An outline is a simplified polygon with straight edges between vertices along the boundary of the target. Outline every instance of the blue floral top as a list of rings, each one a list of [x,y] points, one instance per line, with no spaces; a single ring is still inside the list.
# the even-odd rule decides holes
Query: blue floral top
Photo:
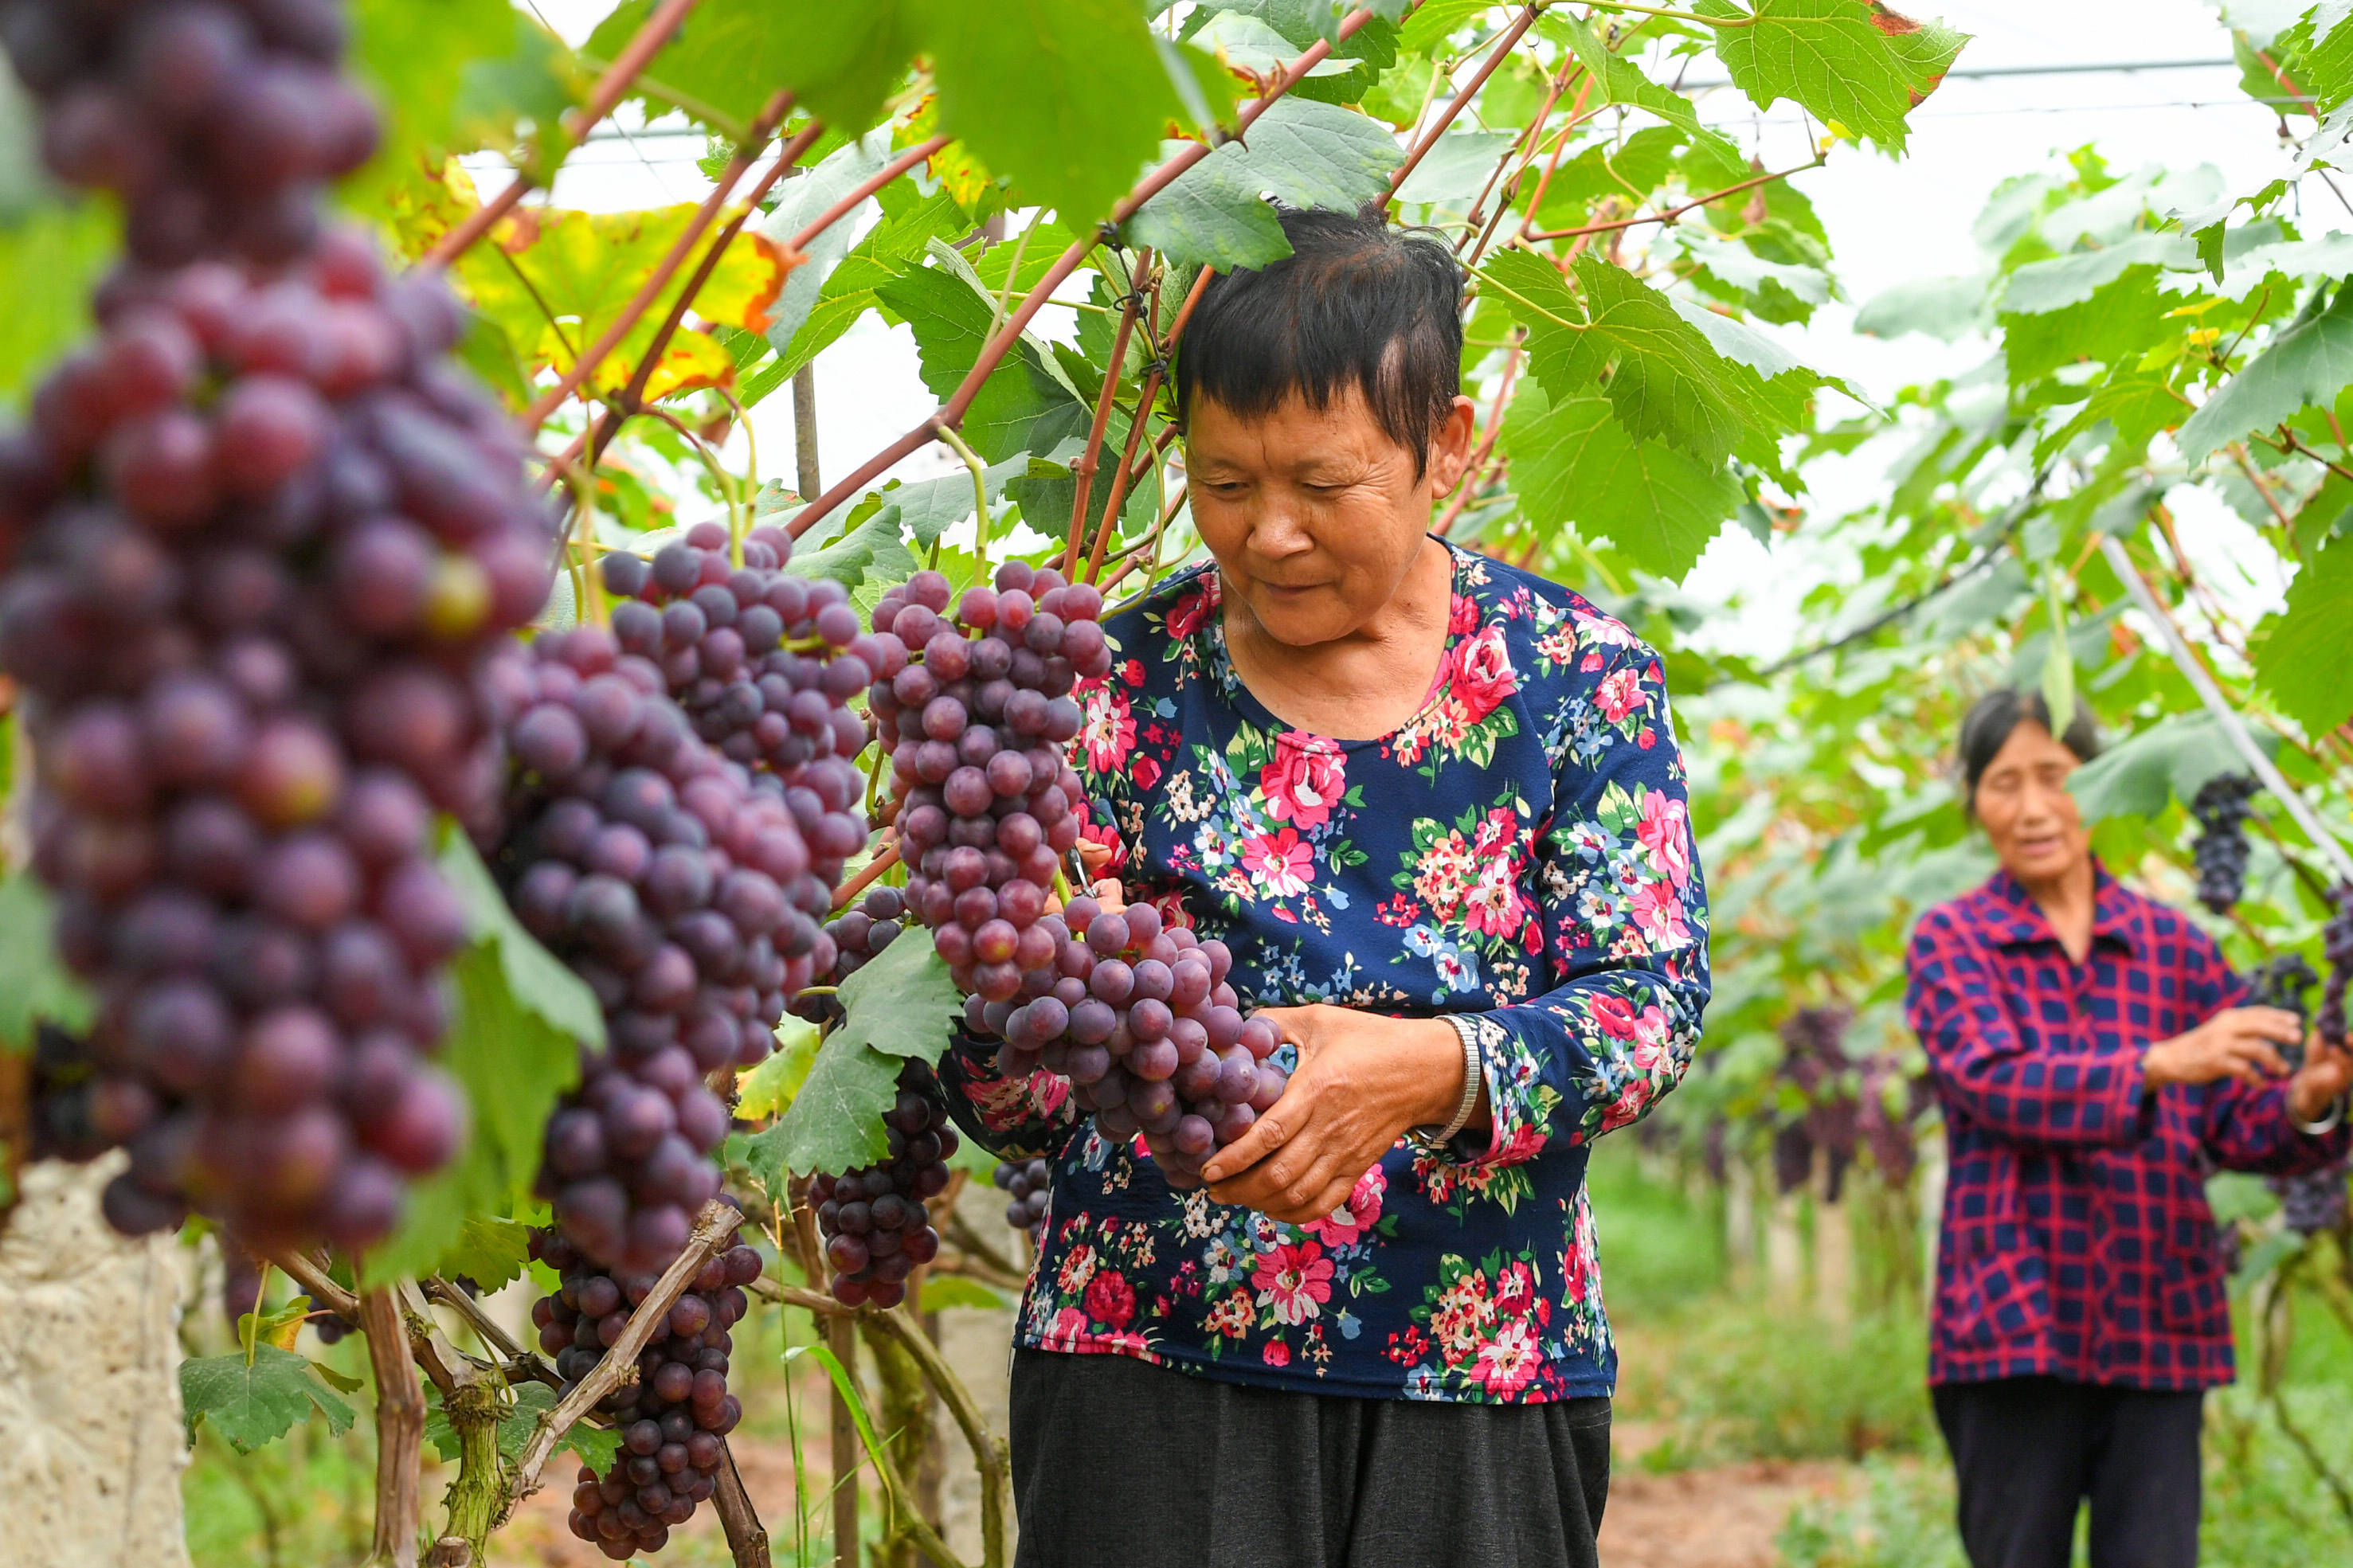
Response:
[[[1018,1344],[1050,1351],[1122,1353],[1236,1383],[1362,1396],[1529,1403],[1611,1392],[1616,1370],[1584,1177],[1590,1139],[1639,1119],[1688,1067],[1709,992],[1705,899],[1660,664],[1654,652],[1574,592],[1457,549],[1448,646],[1425,706],[1398,730],[1374,741],[1341,742],[1289,728],[1246,690],[1227,660],[1215,570],[1179,573],[1106,626],[1118,658],[1109,676],[1082,689],[1092,835],[1114,846],[1127,892],[1228,943],[1244,1006],[1324,1002],[1395,1015],[1475,1014],[1493,1128],[1434,1152],[1401,1139],[1330,1217],[1297,1227],[1166,1186],[1140,1140],[1113,1143],[1078,1114],[1060,1079],[1001,1079],[985,1051],[960,1047],[941,1062],[959,1121],[987,1147],[1055,1161],[1050,1215],[1017,1327]]]

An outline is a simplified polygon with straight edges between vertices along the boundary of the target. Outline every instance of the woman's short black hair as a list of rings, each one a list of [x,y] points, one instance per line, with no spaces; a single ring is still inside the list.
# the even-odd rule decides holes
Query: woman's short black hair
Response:
[[[1957,750],[1965,781],[1965,801],[1972,811],[1977,790],[1983,775],[2021,721],[2031,721],[2049,731],[2052,728],[2050,710],[2042,693],[2006,686],[1989,690],[1973,704],[1960,726]],[[2078,702],[2073,720],[2059,741],[2080,761],[2087,762],[2099,753],[2102,743],[2094,720],[2087,708]]]
[[[1361,213],[1278,208],[1278,217],[1293,254],[1259,268],[1219,274],[1204,288],[1180,344],[1175,374],[1180,411],[1203,395],[1241,416],[1271,414],[1293,392],[1321,411],[1355,384],[1384,434],[1414,454],[1417,479],[1425,468],[1429,443],[1444,424],[1460,389],[1463,274],[1446,241],[1432,231],[1394,228],[1375,208]]]

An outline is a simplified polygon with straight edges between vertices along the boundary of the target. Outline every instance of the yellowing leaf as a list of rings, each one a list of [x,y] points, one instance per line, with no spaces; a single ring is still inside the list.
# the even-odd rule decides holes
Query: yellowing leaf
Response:
[[[637,212],[603,213],[540,209],[518,211],[512,229],[497,246],[476,247],[460,262],[459,277],[479,308],[502,328],[531,372],[566,369],[617,321],[691,221],[696,207],[681,205]],[[761,332],[794,259],[760,234],[744,232],[734,237],[693,302],[701,321]],[[734,358],[708,334],[689,326],[675,333],[647,384],[654,397],[694,386],[733,384]],[[699,242],[657,298],[586,380],[590,390],[606,394],[625,387],[702,253]]]

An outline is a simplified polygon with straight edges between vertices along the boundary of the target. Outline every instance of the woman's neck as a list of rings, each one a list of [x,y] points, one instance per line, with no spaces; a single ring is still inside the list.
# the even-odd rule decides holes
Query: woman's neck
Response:
[[[1454,561],[1448,548],[1433,538],[1425,538],[1396,595],[1362,626],[1331,641],[1302,647],[1282,644],[1268,635],[1239,594],[1224,595],[1223,625],[1229,658],[1245,687],[1285,724],[1338,740],[1366,740],[1388,734],[1414,715],[1428,694],[1446,647]]]
[[[2085,856],[2054,877],[2031,880],[2021,878],[2018,879],[2043,914],[2073,962],[2080,963],[2088,953],[2094,926],[2097,889],[2096,876],[2090,858]]]

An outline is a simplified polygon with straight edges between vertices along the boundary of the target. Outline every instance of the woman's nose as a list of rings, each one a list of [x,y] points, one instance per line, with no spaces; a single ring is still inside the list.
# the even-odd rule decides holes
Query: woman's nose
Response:
[[[1248,544],[1251,552],[1267,561],[1282,560],[1311,552],[1314,542],[1296,511],[1279,498],[1264,500],[1250,523]]]

